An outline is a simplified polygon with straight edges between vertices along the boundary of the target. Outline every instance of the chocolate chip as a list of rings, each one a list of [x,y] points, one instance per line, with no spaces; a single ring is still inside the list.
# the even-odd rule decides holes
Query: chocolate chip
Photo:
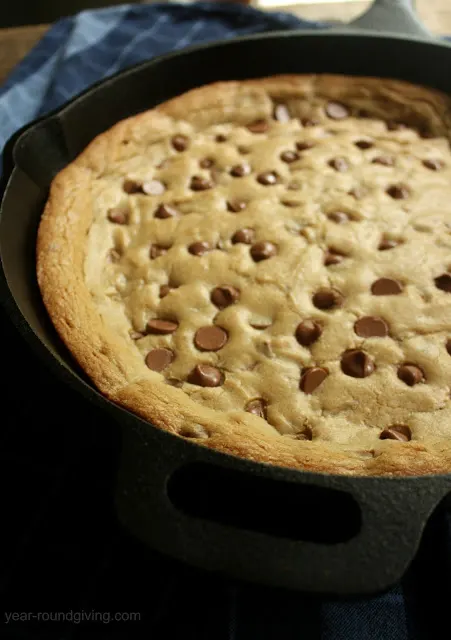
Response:
[[[179,152],[184,151],[188,148],[189,144],[189,138],[181,134],[180,134],[173,136],[171,142],[174,149]]]
[[[317,291],[313,296],[312,300],[315,307],[323,310],[327,310],[332,309],[341,305],[343,301],[343,297],[337,290],[333,289],[322,288]]]
[[[245,209],[247,204],[245,201],[235,200],[233,201],[228,201],[227,203],[227,207],[228,211],[232,212],[237,213]]]
[[[123,183],[123,190],[128,194],[142,193],[142,183],[131,179],[126,179]]]
[[[334,222],[338,224],[341,224],[349,222],[350,218],[349,214],[345,212],[340,211],[336,211],[334,212],[330,212],[327,217]]]
[[[315,146],[313,142],[307,141],[298,141],[295,145],[298,151],[305,151],[310,149],[314,147]]]
[[[312,320],[305,320],[296,327],[295,336],[298,342],[303,346],[309,346],[318,340],[322,333],[322,328],[320,324]]]
[[[219,134],[215,137],[215,141],[219,143],[222,143],[227,141],[227,137],[223,134]]]
[[[331,249],[330,249],[325,253],[324,260],[324,264],[325,266],[329,266],[339,264],[345,259],[345,256]]]
[[[265,260],[274,256],[277,252],[277,246],[270,242],[264,241],[256,243],[252,246],[250,252],[252,257],[255,262],[259,262]]]
[[[160,195],[166,191],[166,187],[161,181],[157,180],[150,180],[142,183],[142,190],[144,194],[149,195]]]
[[[399,379],[409,386],[413,386],[418,383],[424,380],[424,375],[422,370],[418,366],[411,364],[404,364],[398,368],[397,374]]]
[[[159,294],[160,298],[163,298],[167,296],[170,292],[172,288],[168,285],[161,285],[159,290]]]
[[[365,316],[356,321],[354,325],[354,330],[357,335],[363,338],[378,337],[386,337],[388,334],[388,327],[385,321],[381,318],[373,316]]]
[[[386,156],[381,156],[375,157],[372,161],[373,164],[378,164],[383,166],[390,167],[394,166],[395,161],[393,157],[385,155]]]
[[[395,424],[382,431],[380,435],[380,439],[390,439],[399,441],[406,442],[411,440],[411,432],[410,428],[406,425],[399,424]]]
[[[125,225],[128,223],[129,219],[130,210],[127,205],[120,205],[113,208],[109,209],[107,216],[109,221],[116,224]]]
[[[447,273],[446,273],[439,276],[434,279],[435,286],[439,289],[447,293],[451,293],[451,274]]]
[[[212,248],[210,244],[206,242],[198,241],[200,242],[195,242],[189,245],[188,248],[189,253],[196,256],[201,256],[212,250]]]
[[[173,207],[169,205],[165,204],[160,204],[157,208],[154,214],[155,218],[161,219],[165,219],[175,217],[178,215],[178,211]]]
[[[363,140],[359,140],[354,143],[358,148],[362,150],[366,150],[371,148],[375,145],[374,144],[372,141],[361,139]]]
[[[215,163],[214,159],[208,157],[203,159],[199,162],[199,166],[204,169],[208,169],[212,167],[213,167],[214,163]]]
[[[218,351],[225,345],[228,339],[228,335],[226,331],[220,327],[212,325],[203,327],[197,330],[194,339],[195,346],[202,351]]]
[[[188,376],[187,381],[192,384],[204,387],[216,387],[222,385],[224,380],[224,377],[221,371],[215,367],[204,364],[200,364],[195,366]]]
[[[341,360],[341,368],[344,374],[356,378],[364,378],[372,374],[375,368],[372,359],[363,351],[356,349],[352,349],[343,353]]]
[[[166,254],[168,250],[168,248],[157,244],[152,244],[150,248],[149,254],[151,259],[155,259],[161,256]]]
[[[325,111],[328,117],[335,120],[341,120],[347,118],[350,114],[349,110],[344,104],[337,102],[331,101],[325,106]]]
[[[268,186],[277,184],[279,180],[279,178],[278,174],[274,171],[267,171],[260,173],[257,177],[257,181],[261,184],[265,186]]]
[[[190,188],[194,191],[201,191],[210,189],[214,186],[212,180],[201,176],[196,175],[192,177],[190,184]]]
[[[235,233],[232,237],[232,244],[242,243],[247,244],[252,244],[254,240],[255,236],[255,231],[250,228],[244,228],[235,232]]]
[[[320,120],[316,118],[305,118],[301,120],[301,124],[306,128],[313,127],[317,126],[321,124]]]
[[[150,351],[145,358],[145,362],[148,368],[154,371],[160,372],[164,369],[171,364],[174,359],[174,354],[171,350],[164,348],[157,348]]]
[[[446,349],[449,355],[451,355],[451,339],[448,339],[447,343],[446,344]]]
[[[408,187],[404,185],[400,184],[395,184],[397,185],[392,185],[388,188],[387,188],[386,192],[391,198],[399,200],[400,199],[407,199],[410,195],[410,191]]]
[[[248,402],[245,408],[245,411],[251,413],[260,417],[266,420],[267,414],[267,404],[265,400],[261,398],[257,398]]]
[[[299,154],[294,151],[289,150],[283,151],[280,156],[280,159],[284,162],[289,164],[290,163],[294,162],[300,158]]]
[[[380,278],[373,283],[371,287],[371,291],[373,295],[397,295],[402,293],[403,288],[401,284],[396,280],[388,278]]]
[[[349,169],[349,165],[346,159],[342,157],[338,157],[330,160],[328,163],[329,166],[338,172],[345,172]]]
[[[286,105],[284,104],[277,104],[274,108],[274,119],[279,122],[285,123],[289,121],[290,121],[291,117],[288,109]]]
[[[378,247],[378,250],[382,251],[389,250],[398,246],[399,242],[396,240],[389,238],[383,237],[385,238],[382,238]]]
[[[234,177],[244,177],[250,174],[251,173],[251,169],[250,165],[246,163],[246,164],[237,165],[233,166],[230,172],[230,174]]]
[[[309,367],[302,372],[300,383],[300,388],[304,393],[309,394],[313,393],[321,384],[325,380],[329,373],[327,369],[320,367]]]
[[[407,128],[407,126],[405,123],[398,121],[388,121],[386,124],[387,130],[392,131],[396,131],[403,130]]]
[[[147,333],[153,334],[164,335],[170,334],[174,332],[178,327],[178,323],[174,321],[158,319],[152,319],[148,321],[146,328]]]
[[[268,130],[269,126],[268,122],[264,119],[260,119],[248,124],[247,127],[248,130],[253,133],[264,133]]]
[[[423,165],[427,168],[434,171],[438,171],[444,168],[444,162],[438,159],[425,159],[427,160],[423,160]]]
[[[230,285],[224,285],[216,287],[212,290],[210,298],[213,304],[220,309],[223,309],[233,304],[238,300],[240,295],[240,291],[236,288]]]

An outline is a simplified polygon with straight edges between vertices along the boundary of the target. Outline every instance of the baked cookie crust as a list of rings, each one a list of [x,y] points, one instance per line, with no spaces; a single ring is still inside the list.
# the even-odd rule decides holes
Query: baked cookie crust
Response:
[[[38,231],[37,276],[45,306],[60,336],[102,394],[160,428],[215,450],[261,462],[311,471],[359,475],[420,475],[451,470],[451,155],[449,145],[451,99],[440,92],[394,80],[313,75],[218,83],[195,89],[152,110],[123,121],[96,138],[81,155],[54,179]]]

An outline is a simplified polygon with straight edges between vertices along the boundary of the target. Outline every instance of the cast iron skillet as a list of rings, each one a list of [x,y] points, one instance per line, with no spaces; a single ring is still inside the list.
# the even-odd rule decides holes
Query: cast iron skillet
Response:
[[[241,79],[275,74],[320,72],[395,77],[451,92],[451,46],[432,39],[414,15],[409,0],[376,0],[372,8],[348,29],[324,31],[271,33],[201,46],[143,63],[100,83],[53,114],[29,126],[13,138],[6,147],[0,227],[1,297],[14,323],[47,364],[69,384],[110,413],[122,428],[122,454],[116,494],[119,519],[131,532],[156,549],[193,564],[249,580],[313,592],[347,594],[377,592],[397,582],[415,555],[425,524],[432,511],[451,490],[451,475],[394,479],[346,477],[282,469],[220,454],[167,434],[104,399],[84,377],[54,333],[40,299],[35,278],[35,242],[37,226],[51,179],[98,134],[120,119],[153,106],[192,87],[222,79]]]

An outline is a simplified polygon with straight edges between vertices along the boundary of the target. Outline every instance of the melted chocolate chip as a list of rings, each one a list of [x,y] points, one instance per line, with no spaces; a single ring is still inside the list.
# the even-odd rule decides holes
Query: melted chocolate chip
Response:
[[[374,144],[372,141],[361,139],[363,140],[359,140],[354,143],[358,148],[362,150],[366,150],[371,148],[375,145]]]
[[[240,295],[240,291],[236,288],[231,285],[223,285],[217,287],[212,290],[210,298],[213,304],[220,309],[223,309],[238,301]]]
[[[220,327],[214,325],[202,327],[197,330],[194,339],[195,346],[202,351],[218,351],[227,343],[228,335],[226,331]]]
[[[381,278],[372,283],[371,290],[372,294],[377,296],[384,295],[397,295],[402,293],[403,289],[402,285],[396,280],[388,278]]]
[[[170,334],[176,331],[178,327],[178,323],[175,321],[166,320],[158,319],[152,319],[148,321],[146,328],[147,333],[152,334],[165,335]]]
[[[251,168],[249,164],[245,163],[246,164],[236,165],[231,169],[230,174],[234,177],[244,177],[250,174],[251,172]]]
[[[398,368],[397,374],[399,379],[409,386],[413,386],[418,383],[424,380],[424,375],[422,370],[418,366],[411,364],[404,364]]]
[[[116,224],[125,225],[129,222],[130,208],[126,205],[119,205],[115,207],[110,209],[109,210],[107,216],[109,221]]]
[[[189,144],[189,139],[186,135],[179,134],[174,136],[173,137],[171,141],[172,145],[175,150],[180,152],[184,151],[188,148]]]
[[[192,177],[190,184],[190,188],[194,191],[201,191],[210,189],[214,186],[212,180],[201,176],[196,175]]]
[[[299,154],[294,151],[289,150],[283,151],[280,156],[280,159],[284,162],[289,164],[290,163],[294,162],[300,158]]]
[[[266,420],[267,414],[267,403],[263,398],[258,398],[248,402],[246,406],[245,411],[251,413],[260,417]]]
[[[215,136],[215,141],[219,143],[222,143],[227,141],[227,137],[223,134],[219,134]]]
[[[451,339],[448,339],[446,345],[446,349],[449,355],[451,355]]]
[[[394,166],[395,162],[394,158],[392,156],[384,155],[386,156],[381,156],[375,157],[372,161],[373,164],[376,164],[388,167],[390,167]]]
[[[335,211],[337,212],[330,212],[327,217],[332,221],[338,224],[341,224],[349,222],[350,218],[349,214],[345,212],[339,211]]]
[[[250,132],[255,133],[264,133],[268,130],[269,126],[268,122],[267,121],[263,119],[259,119],[247,125],[247,128]]]
[[[142,183],[142,190],[144,194],[149,195],[160,195],[164,193],[166,189],[166,187],[161,181],[157,180],[150,180]]]
[[[279,178],[278,174],[274,171],[267,171],[260,173],[257,177],[257,181],[261,184],[265,186],[269,186],[277,184],[279,182]]]
[[[446,273],[439,276],[434,279],[435,286],[439,289],[447,293],[451,293],[451,274],[447,273]]]
[[[410,192],[409,188],[405,185],[401,184],[397,184],[395,185],[391,185],[388,189],[387,187],[386,193],[392,198],[397,200],[402,199],[406,199],[410,196]]]
[[[320,324],[312,320],[304,320],[298,325],[296,329],[295,336],[298,342],[303,346],[309,346],[318,340],[322,333],[322,328]]]
[[[331,249],[329,249],[326,253],[324,257],[324,265],[326,266],[330,266],[340,264],[345,258],[345,256]]]
[[[309,367],[302,372],[300,383],[300,388],[304,393],[309,394],[313,393],[322,383],[327,377],[329,373],[327,369],[320,367]]]
[[[126,179],[123,183],[123,191],[128,194],[142,193],[142,183],[135,180],[130,179]]]
[[[247,204],[245,201],[235,200],[233,201],[228,201],[227,203],[227,207],[228,211],[232,212],[237,213],[245,209]]]
[[[396,240],[389,238],[385,237],[383,238],[382,238],[378,247],[378,250],[383,251],[389,250],[394,248],[398,246],[399,242]]]
[[[343,297],[337,290],[333,289],[322,288],[317,291],[313,296],[312,300],[315,307],[324,310],[329,310],[337,307],[341,305],[343,301]]]
[[[199,242],[195,242],[189,245],[188,248],[189,253],[196,256],[201,256],[207,253],[212,250],[211,246],[208,242],[204,242],[200,241]]]
[[[170,292],[172,288],[168,285],[161,285],[159,291],[159,297],[162,298],[166,297]]]
[[[427,160],[423,160],[423,165],[427,168],[433,171],[438,171],[444,168],[444,162],[438,159],[425,159]]]
[[[157,348],[150,351],[145,358],[145,362],[148,368],[154,371],[160,372],[164,369],[171,364],[174,359],[174,354],[171,350],[164,348]]]
[[[396,440],[402,442],[406,442],[411,440],[411,432],[410,428],[406,425],[399,424],[395,424],[382,431],[380,435],[380,439],[389,439]]]
[[[151,259],[155,259],[161,256],[166,254],[168,250],[168,248],[157,244],[152,244],[150,248],[149,255]]]
[[[335,120],[341,120],[347,118],[350,114],[349,110],[344,104],[337,102],[331,101],[325,106],[325,111],[328,117]]]
[[[200,168],[207,169],[212,168],[215,163],[214,159],[207,157],[208,158],[203,158],[199,163]]]
[[[224,381],[224,377],[221,371],[215,367],[204,364],[200,364],[195,366],[188,376],[187,381],[192,384],[204,387],[217,387],[222,385]]]
[[[284,123],[288,122],[291,118],[288,108],[285,104],[277,104],[274,108],[274,112],[273,114],[276,121]]]
[[[157,208],[154,214],[155,218],[162,219],[166,219],[170,218],[175,217],[178,215],[178,210],[173,207],[169,205],[165,204],[160,204]]]
[[[277,247],[273,243],[266,241],[256,243],[252,246],[250,252],[252,257],[255,262],[259,262],[270,258],[277,254]]]
[[[331,159],[328,163],[329,166],[338,172],[345,172],[349,169],[349,165],[347,160],[345,158],[341,157],[338,157]]]
[[[232,237],[232,244],[242,243],[247,244],[252,244],[254,240],[255,236],[255,231],[250,228],[244,228],[235,232],[235,233]]]
[[[305,151],[310,149],[314,147],[316,145],[312,142],[308,141],[298,141],[295,146],[298,151]]]
[[[385,321],[381,318],[373,316],[365,316],[356,321],[354,325],[354,330],[357,335],[363,338],[378,337],[386,337],[388,334],[388,327]]]
[[[363,351],[356,349],[352,349],[343,353],[341,360],[341,368],[344,374],[356,378],[364,378],[372,374],[375,368],[372,359]]]

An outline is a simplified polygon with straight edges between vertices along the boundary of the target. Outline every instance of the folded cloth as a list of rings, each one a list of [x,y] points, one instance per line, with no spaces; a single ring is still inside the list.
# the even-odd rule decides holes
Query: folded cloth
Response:
[[[308,28],[315,29],[325,25],[306,22],[286,13],[264,13],[249,7],[212,3],[200,3],[191,5],[161,4],[149,6],[127,5],[95,11],[86,11],[76,16],[62,19],[51,28],[42,40],[11,74],[0,90],[0,149],[15,131],[38,116],[56,108],[91,84],[124,68],[157,55],[197,43],[272,30]],[[228,618],[221,622],[224,629],[207,632],[201,627],[192,637],[227,638],[234,640],[303,640],[320,637],[324,640],[404,640],[420,637],[412,633],[412,622],[409,618],[405,589],[400,586],[378,597],[350,601],[312,600],[299,594],[231,585]],[[199,616],[199,625],[205,619]]]

